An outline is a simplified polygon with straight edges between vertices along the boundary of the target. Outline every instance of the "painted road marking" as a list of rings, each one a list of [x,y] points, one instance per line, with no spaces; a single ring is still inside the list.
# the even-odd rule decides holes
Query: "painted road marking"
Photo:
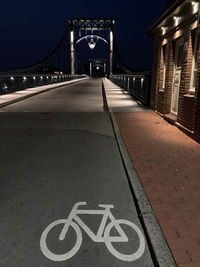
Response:
[[[113,254],[117,258],[124,261],[134,261],[140,258],[143,254],[145,250],[145,239],[143,234],[139,228],[134,223],[127,220],[120,219],[116,219],[113,215],[110,210],[115,207],[112,205],[100,205],[98,206],[104,209],[94,210],[82,210],[77,208],[82,205],[87,205],[87,202],[79,202],[74,205],[67,219],[63,219],[57,220],[48,225],[44,231],[41,236],[40,243],[40,248],[44,255],[49,259],[53,261],[64,261],[69,259],[75,255],[78,251],[82,243],[82,236],[81,227],[94,242],[100,242],[104,243],[112,255]],[[76,234],[77,239],[75,244],[73,248],[69,251],[63,254],[57,254],[53,252],[48,248],[47,241],[47,237],[50,231],[55,227],[63,224],[63,227],[59,237],[60,241],[64,240],[69,228],[72,227]],[[112,243],[123,242],[128,242],[129,239],[121,227],[122,224],[131,227],[136,233],[138,237],[139,241],[139,247],[134,253],[130,254],[123,254],[117,251],[114,247]],[[81,219],[77,214],[84,214],[103,215],[102,220],[98,230],[97,234],[94,234],[89,228]],[[111,236],[110,232],[114,228],[117,232],[119,236]],[[109,218],[111,222],[107,226],[106,223]]]

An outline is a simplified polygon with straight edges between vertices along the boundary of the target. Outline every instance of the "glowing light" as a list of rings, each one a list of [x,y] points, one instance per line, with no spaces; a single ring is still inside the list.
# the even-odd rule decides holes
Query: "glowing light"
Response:
[[[110,31],[110,42],[113,42],[113,33],[114,32]]]
[[[168,30],[166,29],[168,28],[163,26],[161,28],[163,36],[166,32]]]
[[[198,2],[192,1],[191,3],[193,7],[193,13],[197,13],[198,11],[198,4],[199,6]]]
[[[88,42],[89,47],[92,51],[96,46],[97,39],[96,42],[93,37],[94,36],[91,36],[91,40],[89,37]]]
[[[23,80],[27,80],[27,79],[24,75]]]
[[[175,22],[175,26],[179,26],[178,25],[181,19],[181,17],[175,16],[173,16],[173,18]]]
[[[43,78],[41,75],[40,79],[42,80]]]
[[[33,79],[34,80],[37,78],[34,76]]]
[[[14,79],[14,77],[9,78],[13,81]]]
[[[74,32],[72,30],[70,33],[71,41],[72,44],[74,41]]]

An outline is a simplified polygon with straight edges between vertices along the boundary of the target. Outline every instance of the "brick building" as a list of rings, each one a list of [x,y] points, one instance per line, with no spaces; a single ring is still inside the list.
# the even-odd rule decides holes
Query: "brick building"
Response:
[[[158,19],[151,25],[147,32],[150,37],[154,40],[154,51],[151,96],[151,107],[166,119],[172,122],[196,140],[200,142],[200,78],[200,31],[198,15],[199,11],[199,1],[183,0],[168,0],[168,2],[165,9]]]

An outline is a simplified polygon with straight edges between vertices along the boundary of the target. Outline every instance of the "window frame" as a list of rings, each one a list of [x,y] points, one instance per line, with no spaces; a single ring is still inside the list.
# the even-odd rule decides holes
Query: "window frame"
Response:
[[[165,89],[166,81],[166,44],[162,46],[163,60],[163,75],[162,80],[163,78],[162,85],[162,89],[164,90]]]
[[[196,30],[194,40],[194,48],[192,45],[192,62],[191,69],[190,84],[189,93],[194,94],[196,90],[196,84],[194,84],[196,81],[196,75],[194,74],[197,74],[198,68],[196,67],[197,61],[197,56],[199,52],[199,47],[200,43],[198,46],[198,41],[200,41],[200,31],[198,30]]]

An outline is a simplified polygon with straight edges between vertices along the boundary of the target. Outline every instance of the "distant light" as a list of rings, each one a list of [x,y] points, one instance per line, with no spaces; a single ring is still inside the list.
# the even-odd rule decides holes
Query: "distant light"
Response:
[[[91,41],[91,42],[88,43],[89,46],[92,51],[95,47],[96,45],[96,43],[95,43]]]
[[[33,79],[34,80],[37,78],[34,76]]]
[[[101,68],[98,66],[95,68],[98,70]]]
[[[27,80],[27,79],[24,75],[23,80]]]
[[[145,78],[141,78],[141,87],[143,87],[144,79]]]
[[[42,80],[43,78],[41,75],[40,79]]]
[[[14,77],[9,78],[13,81],[14,79]]]
[[[72,30],[70,34],[71,39],[71,43],[75,42],[74,41],[74,32]]]
[[[114,32],[110,31],[110,41],[112,44],[113,40],[113,33]]]

